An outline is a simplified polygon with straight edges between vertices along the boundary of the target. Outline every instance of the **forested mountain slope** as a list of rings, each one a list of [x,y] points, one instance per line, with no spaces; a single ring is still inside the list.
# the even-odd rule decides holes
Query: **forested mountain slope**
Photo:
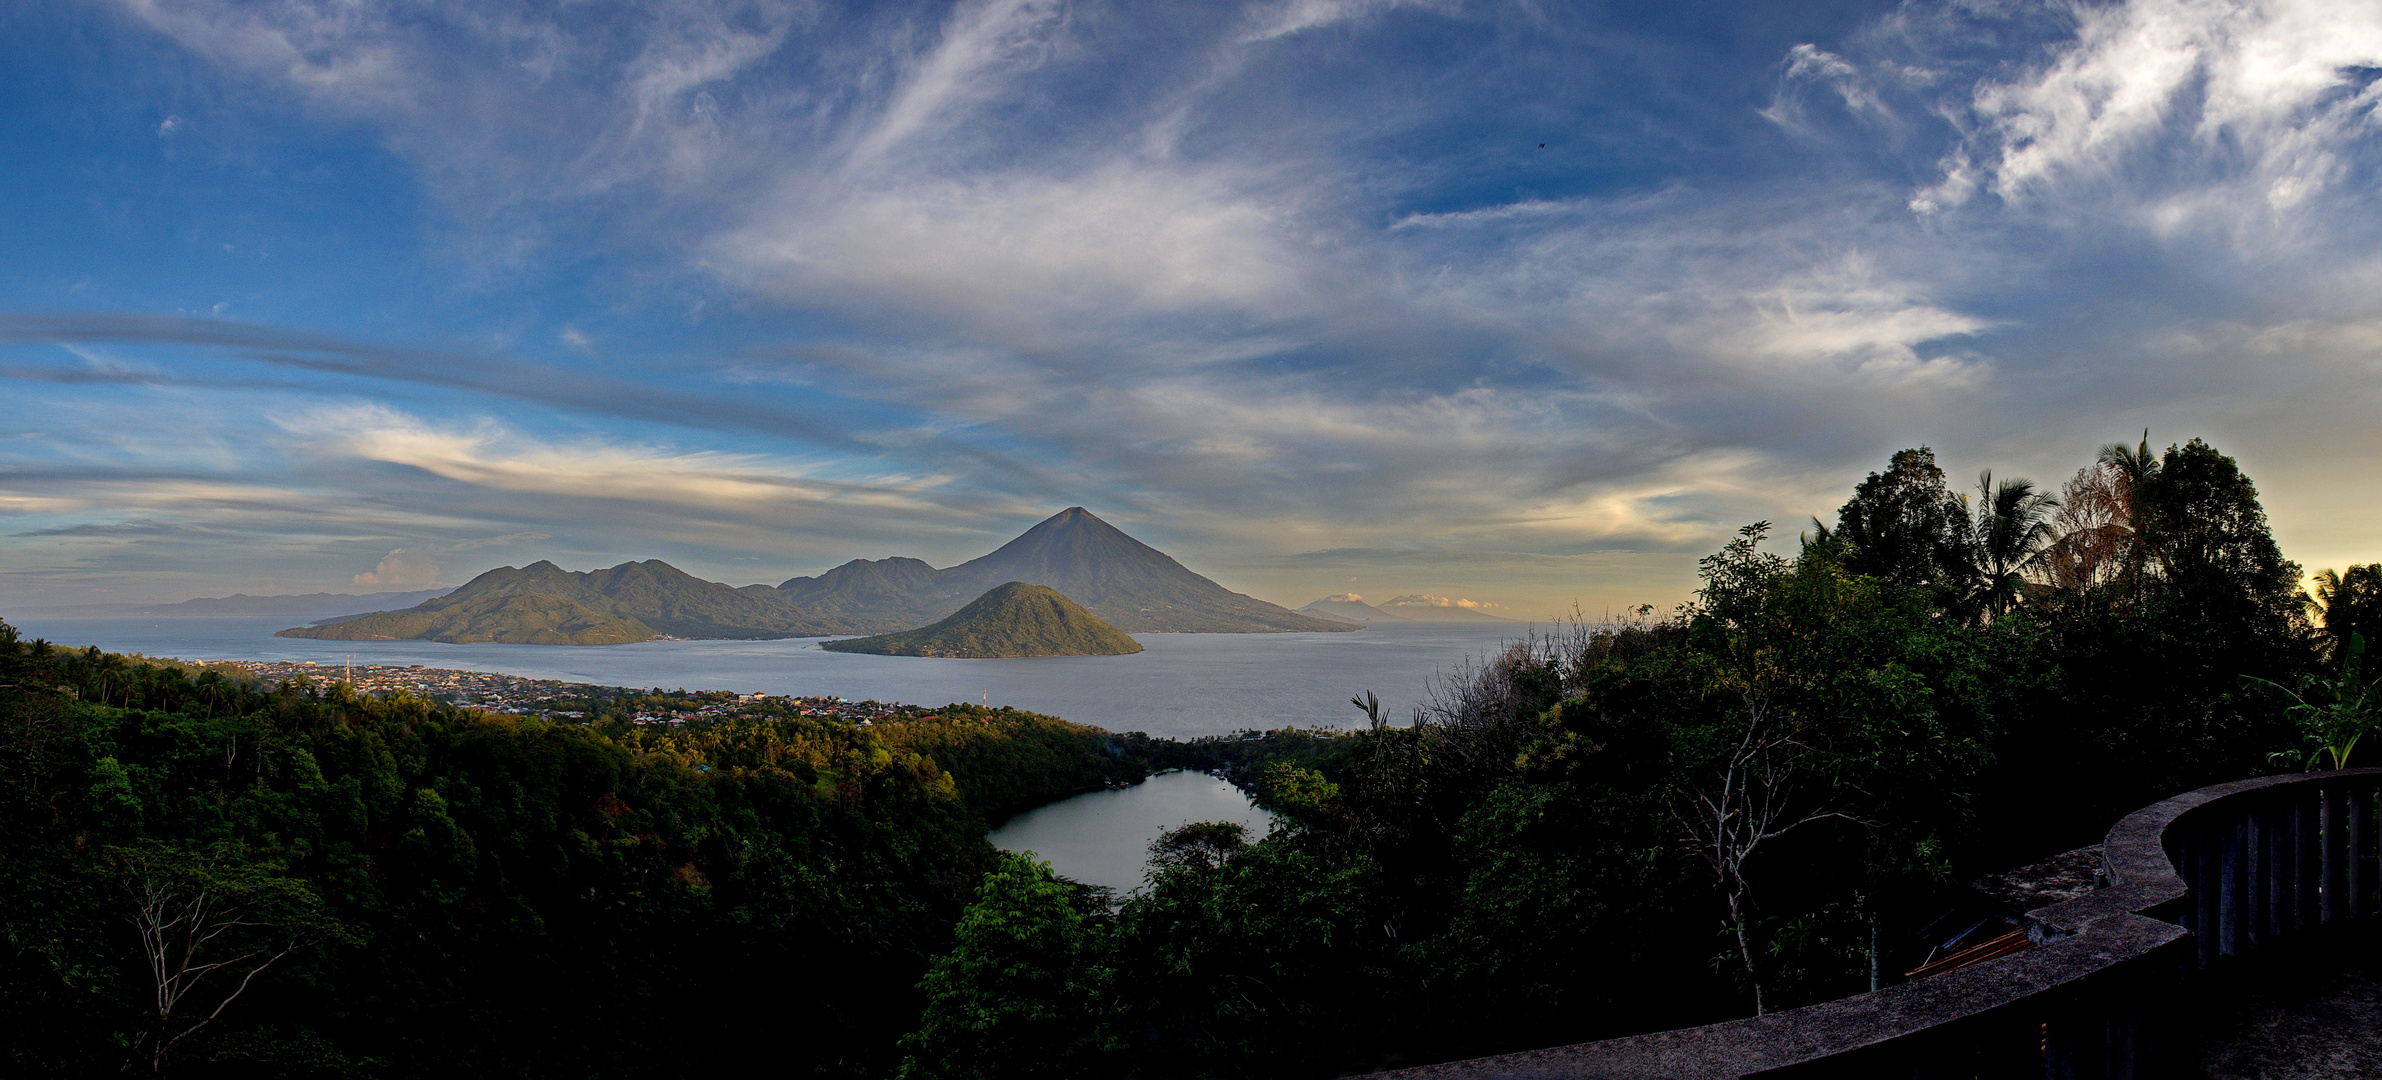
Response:
[[[564,645],[615,644],[651,640],[657,632],[635,619],[617,617],[554,595],[527,593],[485,593],[460,600],[401,611],[379,613],[276,632],[279,637],[358,641],[379,640],[429,640],[447,642]]]
[[[1141,652],[1143,646],[1051,588],[1010,581],[991,590],[956,613],[927,627],[891,634],[823,642],[820,647],[831,651],[891,655],[988,659],[1041,656],[1121,655]]]

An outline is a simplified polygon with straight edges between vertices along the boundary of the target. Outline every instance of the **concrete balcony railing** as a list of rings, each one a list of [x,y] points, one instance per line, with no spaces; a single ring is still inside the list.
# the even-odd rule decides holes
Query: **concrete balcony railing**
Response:
[[[2175,1031],[2173,995],[2194,972],[2308,932],[2375,914],[2382,895],[2382,829],[2375,818],[2382,801],[2382,768],[2249,779],[2181,794],[2127,816],[2110,831],[2103,846],[2104,888],[2028,912],[2030,949],[1861,995],[1745,1020],[1385,1073],[1382,1080],[1733,1080],[1737,1078],[1908,1077],[1914,1080],[2039,1077],[2049,1080],[2121,1080],[2169,1075],[2188,1052],[2188,1032]]]

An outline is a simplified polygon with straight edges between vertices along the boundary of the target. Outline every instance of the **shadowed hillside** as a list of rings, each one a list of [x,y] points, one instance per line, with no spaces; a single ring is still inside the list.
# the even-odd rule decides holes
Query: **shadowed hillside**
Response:
[[[293,628],[277,632],[278,637],[357,641],[380,640],[429,640],[453,643],[486,643],[564,645],[620,644],[656,638],[655,630],[638,620],[606,614],[570,600],[539,593],[486,594],[448,604],[403,611],[378,613],[317,626]]]
[[[283,632],[281,636],[363,640],[384,638],[572,644],[641,640],[660,634],[685,638],[772,638],[850,632],[860,629],[840,620],[813,620],[773,598],[700,579],[658,560],[626,563],[604,570],[573,572],[542,560],[524,568],[503,567],[487,571],[452,592],[412,608]],[[463,627],[500,610],[513,637],[451,637]],[[495,601],[513,597],[534,597],[567,603],[569,608],[532,604],[498,605]],[[580,621],[577,632],[541,617]],[[558,640],[593,633],[605,640]],[[618,637],[632,629],[644,631],[635,637]]]

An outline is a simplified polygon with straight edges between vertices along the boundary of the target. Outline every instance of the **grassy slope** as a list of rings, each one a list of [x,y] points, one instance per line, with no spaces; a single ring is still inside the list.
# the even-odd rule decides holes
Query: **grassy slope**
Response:
[[[516,593],[483,596],[437,607],[374,614],[321,627],[302,627],[281,631],[275,636],[335,640],[433,640],[442,642],[571,645],[614,644],[650,640],[656,631],[638,620],[613,616],[564,598],[538,593]]]

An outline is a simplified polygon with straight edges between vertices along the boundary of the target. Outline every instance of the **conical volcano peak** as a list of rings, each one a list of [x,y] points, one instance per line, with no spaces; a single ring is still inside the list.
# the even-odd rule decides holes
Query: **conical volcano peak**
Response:
[[[1068,508],[1040,522],[1012,541],[1010,546],[1030,539],[1044,538],[1076,532],[1110,534],[1130,540],[1122,531],[1080,506]]]
[[[849,563],[819,576],[789,579],[778,587],[780,597],[799,610],[916,626],[947,616],[999,586],[1016,582],[1051,588],[1124,632],[1229,632],[1347,630],[1352,624],[1308,617],[1225,589],[1079,506],[1071,506],[1039,522],[987,555],[940,571],[911,558]]]
[[[1346,626],[1308,617],[1232,592],[1183,566],[1170,556],[1138,540],[1080,506],[1072,506],[1040,522],[990,554],[938,573],[936,588],[953,607],[1004,582],[1021,582],[1053,588],[1124,631],[1221,631],[1342,629]]]

